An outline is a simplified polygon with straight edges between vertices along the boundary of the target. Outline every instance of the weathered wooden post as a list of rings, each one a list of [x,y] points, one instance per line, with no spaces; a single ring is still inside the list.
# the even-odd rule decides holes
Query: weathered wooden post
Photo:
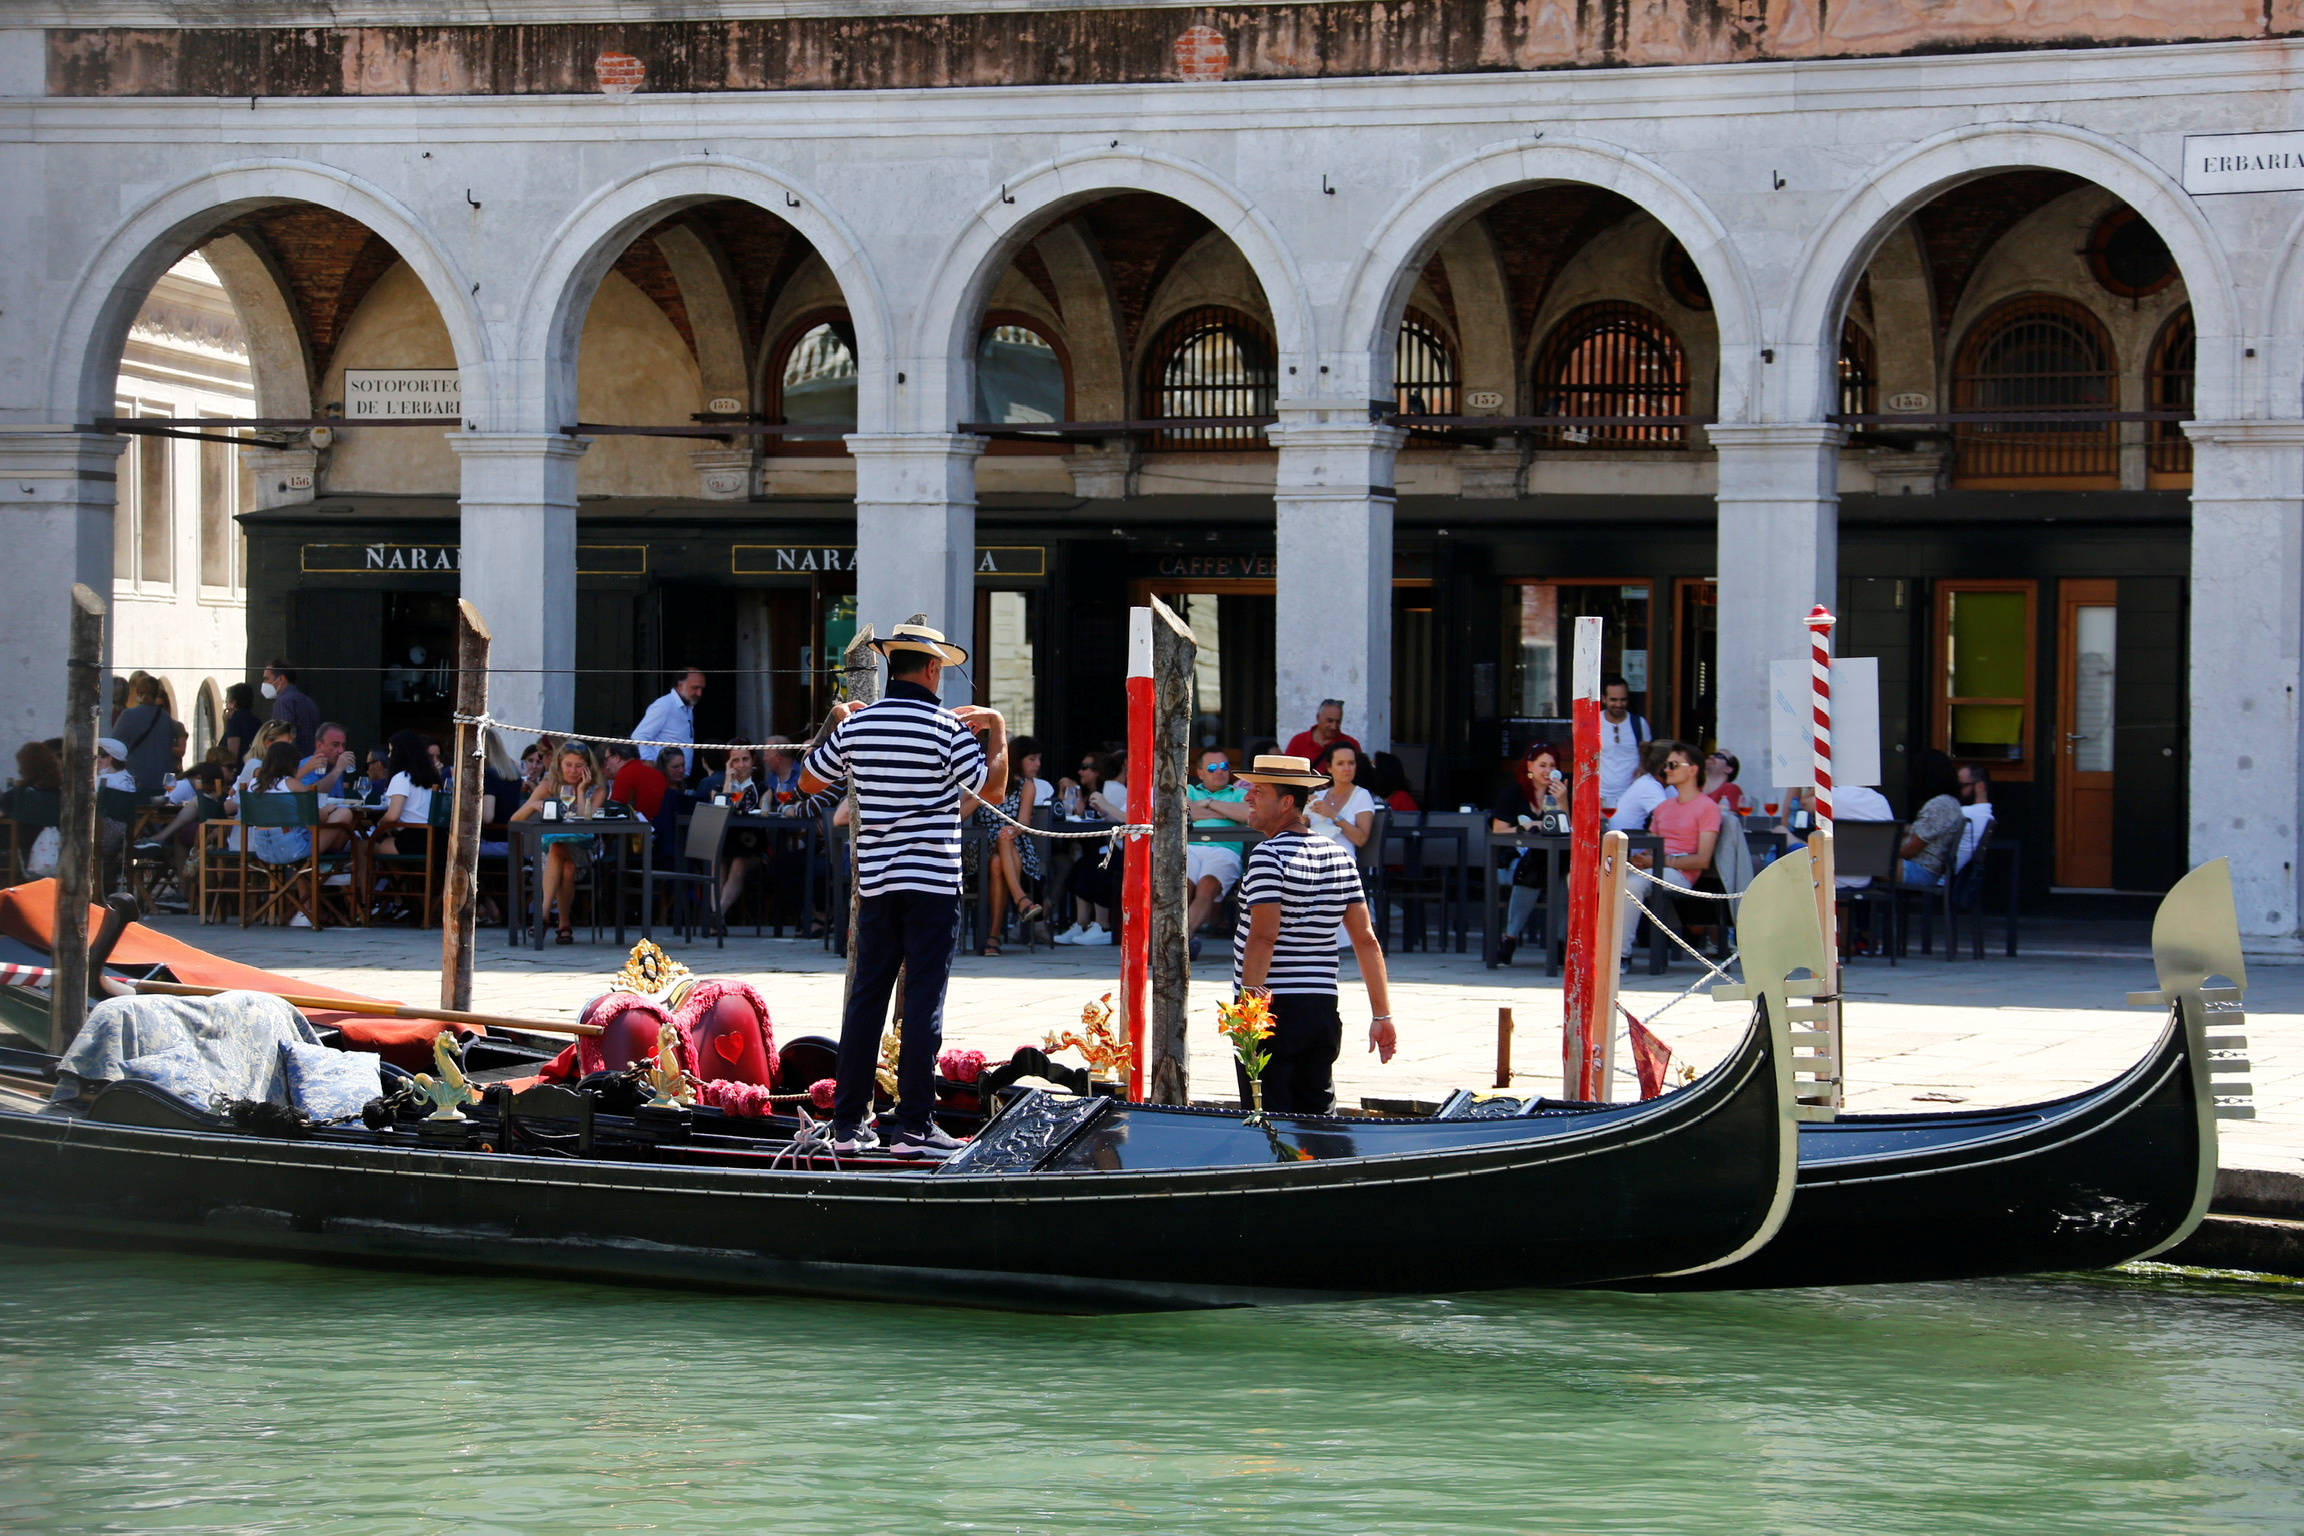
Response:
[[[452,805],[442,916],[441,1004],[448,1009],[469,1010],[472,1000],[479,849],[481,839],[487,742],[485,728],[478,722],[486,715],[491,634],[474,604],[460,599],[457,606],[456,689]]]
[[[1499,1006],[1498,1012],[1494,1088],[1503,1089],[1509,1088],[1512,1074],[1511,1055],[1512,1036],[1514,1025],[1512,1008]]]
[[[1118,916],[1121,967],[1119,1020],[1129,1047],[1127,1091],[1131,1101],[1144,1098],[1150,1029],[1149,972],[1152,915],[1157,885],[1152,849],[1123,840],[1122,892]],[[1130,609],[1128,673],[1125,688],[1128,772],[1135,788],[1128,807],[1130,823],[1146,823],[1154,753],[1153,615],[1147,606]]]
[[[63,735],[60,837],[56,903],[52,939],[55,974],[51,1010],[51,1050],[60,1056],[71,1044],[85,1020],[89,994],[89,948],[88,915],[98,863],[96,820],[95,745],[101,689],[106,604],[84,584],[75,583],[71,590],[72,611],[67,660],[66,720]]]
[[[1151,850],[1149,1098],[1153,1103],[1189,1103],[1187,1026],[1190,967],[1186,874],[1187,804],[1196,638],[1181,618],[1156,597],[1150,600],[1152,617],[1153,747],[1149,775],[1139,772],[1136,783],[1151,785]]]
[[[1599,1102],[1611,1101],[1613,1081],[1613,1045],[1619,986],[1619,957],[1625,937],[1625,891],[1631,879],[1628,835],[1617,830],[1602,834],[1594,922],[1594,970],[1592,974],[1592,1005],[1595,1034],[1586,1037],[1585,1075],[1590,1089],[1580,1097]],[[1649,890],[1662,894],[1663,886],[1648,886]]]

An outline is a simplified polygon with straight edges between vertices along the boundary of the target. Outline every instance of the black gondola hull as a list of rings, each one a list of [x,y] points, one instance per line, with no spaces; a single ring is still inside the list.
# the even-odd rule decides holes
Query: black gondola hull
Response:
[[[1780,1028],[1760,1019],[1724,1066],[1673,1098],[1604,1112],[1469,1124],[1277,1118],[1269,1135],[1232,1114],[1119,1105],[1043,1170],[1012,1175],[771,1169],[767,1153],[735,1166],[420,1149],[411,1137],[276,1140],[240,1134],[108,1124],[50,1114],[0,1113],[0,1228],[19,1241],[116,1244],[695,1282],[798,1292],[1054,1306],[1209,1306],[1301,1295],[1578,1285],[1720,1264],[1766,1240],[1789,1200],[1794,1145]]]

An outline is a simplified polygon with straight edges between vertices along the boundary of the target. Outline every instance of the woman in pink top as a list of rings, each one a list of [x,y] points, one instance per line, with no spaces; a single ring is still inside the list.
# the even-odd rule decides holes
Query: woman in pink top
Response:
[[[1664,868],[1656,872],[1659,879],[1684,889],[1692,889],[1696,879],[1709,869],[1722,824],[1721,806],[1702,791],[1702,770],[1693,747],[1675,741],[1665,748],[1664,777],[1668,797],[1650,813],[1648,830],[1660,838],[1664,849]],[[1620,945],[1621,957],[1629,957],[1638,914],[1631,901],[1639,886],[1646,883],[1635,879],[1628,885]],[[1634,862],[1645,869],[1645,855],[1634,855]]]

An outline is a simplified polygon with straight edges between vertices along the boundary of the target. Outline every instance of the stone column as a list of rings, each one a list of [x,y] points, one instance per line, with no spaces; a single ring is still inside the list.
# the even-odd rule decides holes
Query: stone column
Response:
[[[974,654],[975,461],[985,448],[984,438],[941,433],[859,434],[845,438],[856,464],[858,618],[881,636],[916,612],[926,612],[928,624]],[[942,691],[948,704],[971,702],[978,668],[972,664],[965,672],[947,669]]]
[[[1276,483],[1277,611],[1276,615],[1277,735],[1282,742],[1311,725],[1322,698],[1344,700],[1345,730],[1371,751],[1388,750],[1392,740],[1392,593],[1395,460],[1407,432],[1367,422],[1363,405],[1353,418],[1342,411],[1284,412],[1267,433],[1278,451]]]
[[[0,435],[0,515],[8,534],[9,558],[0,565],[0,692],[0,739],[9,745],[56,736],[64,729],[66,661],[74,581],[85,584],[111,606],[113,587],[113,538],[117,464],[126,440],[108,434],[56,431]],[[105,633],[108,665],[113,627],[108,620]]]
[[[461,460],[461,594],[476,606],[492,634],[489,712],[495,719],[552,730],[622,731],[633,721],[574,721],[576,646],[577,467],[590,442],[556,433],[462,433],[448,435]]]
[[[1817,602],[1837,610],[1837,459],[1846,431],[1835,424],[1815,423],[1718,423],[1706,429],[1717,452],[1717,575],[1716,728],[1719,741],[1747,764],[1765,764],[1769,745],[1768,667],[1771,661],[1807,657],[1810,645],[1803,621]],[[1766,768],[1747,780],[1759,788]]]
[[[2189,747],[2188,825],[2191,862],[2229,857],[2240,930],[2252,949],[2299,950],[2300,780],[2298,689],[2304,682],[2300,629],[2304,618],[2304,421],[2280,421],[2196,421],[2185,424],[2194,446],[2188,675]]]

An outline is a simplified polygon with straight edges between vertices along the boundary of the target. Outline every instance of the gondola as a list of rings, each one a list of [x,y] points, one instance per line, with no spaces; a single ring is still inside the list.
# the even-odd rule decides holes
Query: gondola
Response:
[[[2244,1072],[2241,993],[2245,983],[2227,866],[2221,859],[2195,870],[2168,893],[2156,917],[2152,939],[2159,989],[2131,1000],[2166,1009],[2167,1025],[2137,1065],[2101,1086],[2055,1100],[2002,1109],[1902,1114],[1849,1114],[1801,1125],[1794,1206],[1778,1234],[1760,1251],[1703,1273],[1638,1282],[1642,1289],[1737,1289],[1947,1280],[2107,1267],[2167,1252],[2193,1233],[2206,1211],[2217,1165],[2218,1075]],[[1810,963],[1747,921],[1747,976],[1781,975]],[[2239,1093],[2227,1092],[2224,1113],[2246,1115]],[[1469,1106],[1452,1102],[1442,1113],[1462,1115]]]
[[[1279,1115],[1252,1125],[1236,1110],[1152,1106],[1031,1089],[1009,1096],[964,1152],[937,1166],[808,1156],[793,1145],[798,1119],[742,1119],[707,1109],[618,1106],[565,1086],[499,1087],[460,1124],[414,1119],[265,1134],[133,1080],[107,1083],[75,1114],[0,1092],[0,1232],[14,1240],[678,1282],[855,1297],[1080,1309],[1221,1306],[1324,1296],[1587,1284],[1730,1264],[1765,1245],[1791,1200],[1795,1133],[1785,1024],[1763,1001],[1738,1047],[1707,1076],[1668,1098],[1587,1112],[1451,1121]]]

